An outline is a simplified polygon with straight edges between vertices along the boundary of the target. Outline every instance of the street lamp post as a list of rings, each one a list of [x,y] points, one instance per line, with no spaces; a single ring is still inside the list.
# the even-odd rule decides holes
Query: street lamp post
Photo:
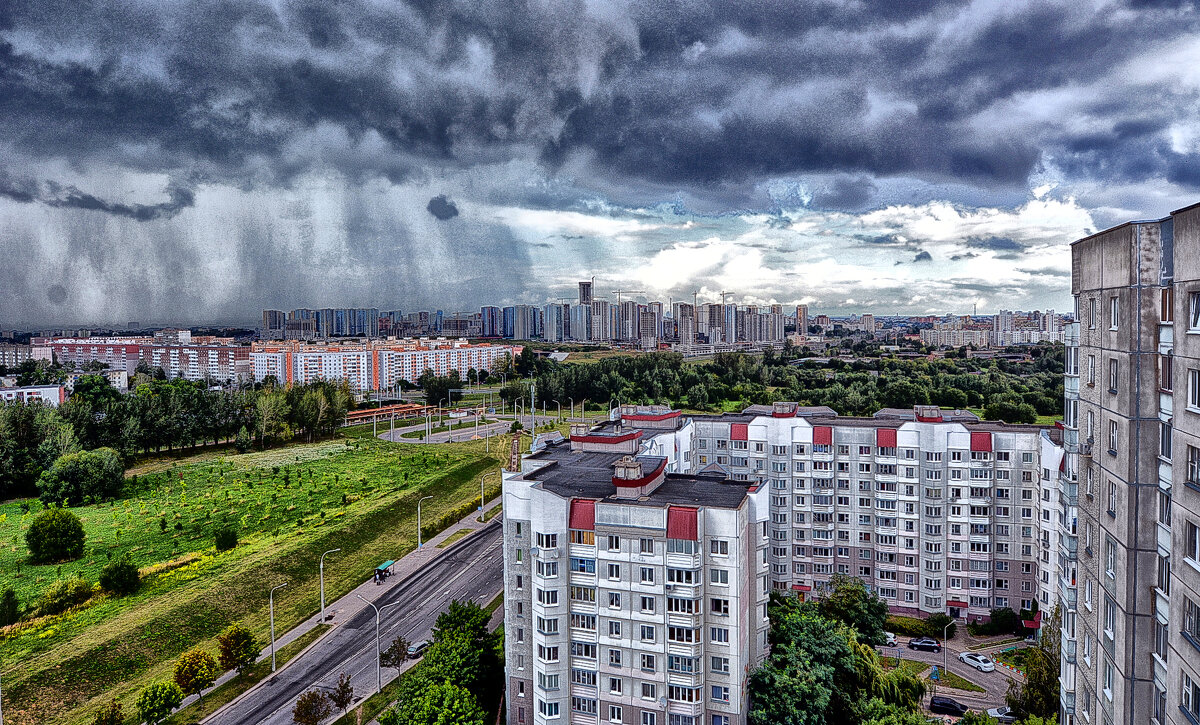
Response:
[[[481,492],[481,501],[479,509],[480,513],[480,522],[484,523],[484,511],[485,495],[484,480],[491,475],[495,475],[496,472],[492,471],[493,472],[486,472],[480,476]]]
[[[570,418],[574,418],[574,403],[573,398],[569,398],[570,404]]]
[[[321,614],[323,620],[325,616],[325,590],[323,576],[323,564],[325,556],[330,553],[335,553],[342,550],[338,548],[336,549],[327,551],[323,553],[320,559],[319,566],[320,589],[321,605]]]
[[[421,548],[423,544],[422,541],[421,510],[421,505],[424,500],[431,499],[434,497],[431,495],[419,499],[418,504],[418,548]]]
[[[359,599],[374,609],[376,617],[376,641],[377,689],[377,693],[381,691],[381,663],[380,640],[380,616],[381,610],[401,603],[400,601],[387,604],[380,608],[360,595],[356,594]]]
[[[276,590],[286,587],[289,584],[286,582],[271,589],[269,595],[270,622],[271,636],[271,646],[272,668],[272,672],[276,672],[275,637],[275,631],[273,611],[273,595]]]
[[[948,628],[955,623],[952,621],[946,625],[943,630],[943,639],[942,643],[944,656],[943,671],[948,673],[948,647],[946,642],[947,638]]]

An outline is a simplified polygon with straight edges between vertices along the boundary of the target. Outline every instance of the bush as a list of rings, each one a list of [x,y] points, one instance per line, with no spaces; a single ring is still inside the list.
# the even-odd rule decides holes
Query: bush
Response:
[[[238,535],[236,529],[227,525],[217,530],[214,535],[215,544],[217,551],[226,551],[232,549],[238,545]]]
[[[122,706],[113,698],[108,705],[104,707],[98,712],[93,720],[92,725],[122,725],[124,721]]]
[[[948,615],[939,613],[932,615],[926,619],[895,615],[888,616],[885,627],[887,631],[909,637],[933,637],[941,640],[944,634],[943,629],[946,624],[953,621]],[[957,624],[952,624],[947,633],[951,640],[955,635]]]
[[[58,580],[42,592],[38,600],[37,609],[38,616],[43,616],[59,614],[77,605],[84,603],[90,599],[94,592],[94,584],[80,577],[70,579]]]
[[[242,426],[236,435],[234,443],[237,451],[243,454],[249,451],[252,445],[252,438],[249,432],[245,426]]]
[[[928,617],[925,622],[927,630],[926,636],[934,637],[941,640],[944,636],[948,639],[954,639],[957,626],[952,618],[943,613],[937,613]],[[949,629],[945,629],[948,624]]]
[[[235,669],[240,673],[253,664],[258,654],[260,647],[253,633],[239,623],[232,624],[218,636],[219,658],[220,666],[227,671]]]
[[[118,453],[111,448],[99,448],[94,450],[71,453],[59,457],[50,468],[41,475],[37,484],[41,500],[47,504],[66,501],[70,505],[78,505],[88,500],[97,502],[120,496],[124,481],[124,466]]]
[[[973,623],[967,626],[971,634],[985,636],[1015,633],[1021,626],[1021,620],[1018,614],[1010,608],[990,609],[990,618],[988,622]]]
[[[14,590],[10,587],[4,590],[3,594],[0,594],[0,626],[5,626],[16,623],[20,617],[20,602]]]
[[[77,559],[83,556],[84,550],[85,535],[81,521],[72,512],[58,508],[49,508],[38,514],[34,519],[25,535],[26,542],[33,562],[37,563]]]
[[[103,569],[100,576],[100,584],[103,589],[119,596],[131,594],[139,588],[141,581],[137,566],[126,555],[121,558],[106,565]]]

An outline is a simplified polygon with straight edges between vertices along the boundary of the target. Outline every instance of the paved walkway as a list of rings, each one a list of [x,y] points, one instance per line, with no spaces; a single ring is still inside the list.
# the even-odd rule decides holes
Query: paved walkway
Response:
[[[276,651],[310,632],[323,622],[332,625],[343,623],[368,606],[355,595],[360,595],[370,601],[376,597],[378,585],[372,579],[368,579],[350,592],[333,602],[327,602],[325,620],[318,612],[289,631],[277,635],[275,642]],[[462,529],[470,529],[472,535],[485,525],[477,520],[480,514],[476,511],[424,542],[422,547],[413,551],[395,562],[393,579],[399,581],[416,572],[443,552],[437,546]],[[220,676],[204,694],[208,694],[236,676],[236,672],[230,671]],[[257,658],[256,662],[268,661],[272,655],[269,641]],[[199,698],[193,695],[185,698],[180,708],[196,702]],[[213,717],[220,714],[219,710],[200,721],[204,723],[220,722]],[[497,497],[484,506],[485,512],[500,503],[501,498]],[[273,674],[261,681],[255,687],[270,680]],[[301,653],[297,653],[290,661],[298,659]]]
[[[1004,705],[1010,681],[1024,679],[1019,675],[998,665],[993,672],[981,672],[957,659],[963,651],[989,655],[1015,645],[1011,643],[1002,645],[998,643],[1012,637],[994,637],[974,638],[966,633],[965,626],[960,624],[958,637],[943,643],[945,651],[941,653],[911,650],[906,647],[910,638],[900,637],[901,659],[919,661],[932,666],[936,664],[941,671],[947,662],[951,672],[968,680],[985,689],[983,693],[957,690],[938,683],[937,688],[938,694],[950,697],[976,710],[983,710]],[[891,658],[895,657],[897,648],[880,647],[880,655]],[[973,650],[969,647],[990,642],[997,644]],[[923,678],[930,673],[927,668],[921,674]]]

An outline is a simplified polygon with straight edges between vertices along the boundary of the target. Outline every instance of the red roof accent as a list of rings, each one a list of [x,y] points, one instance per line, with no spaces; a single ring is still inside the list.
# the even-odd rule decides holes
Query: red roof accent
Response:
[[[658,414],[624,414],[620,417],[625,420],[638,421],[661,421],[681,416],[681,410],[673,410],[666,413]]]
[[[586,443],[607,443],[611,444],[624,442],[641,437],[643,431],[633,431],[629,433],[618,435],[587,435],[579,436],[573,435],[569,438],[572,441]]]
[[[690,507],[677,507],[673,506],[668,508],[667,523],[667,538],[698,541],[698,509]]]
[[[813,429],[813,441],[814,445],[832,445],[832,427],[828,426],[815,426]]]
[[[897,447],[897,430],[892,428],[878,428],[876,435],[876,446],[882,448],[893,448]]]
[[[791,589],[798,591],[811,591],[811,586],[803,584],[793,584]]]
[[[637,479],[625,479],[613,477],[612,482],[615,486],[625,488],[638,488],[647,484],[652,481],[665,470],[668,460],[664,458],[654,470],[647,475]]]
[[[1040,629],[1043,612],[1039,610],[1032,620],[1022,620],[1022,625],[1028,629]]]
[[[968,602],[963,601],[959,600],[947,600],[947,606],[965,608],[969,606]]]
[[[971,432],[970,446],[970,450],[974,452],[992,452],[992,434],[989,432]]]
[[[748,441],[748,424],[742,423],[733,423],[731,426],[731,440],[742,441]]]
[[[584,499],[573,499],[570,506],[569,523],[569,529],[588,530],[594,530],[595,514],[595,501]]]
[[[942,414],[939,411],[937,414],[929,416],[924,416],[917,414],[915,417],[917,422],[943,422],[944,419]]]

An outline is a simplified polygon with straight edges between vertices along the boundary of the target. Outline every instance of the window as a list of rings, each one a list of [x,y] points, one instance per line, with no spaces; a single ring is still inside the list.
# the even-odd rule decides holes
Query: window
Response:
[[[620,536],[610,535],[608,537],[608,551],[620,551]]]
[[[711,656],[711,671],[715,673],[729,674],[730,662],[728,657]]]
[[[558,604],[558,590],[549,590],[537,589],[537,599],[539,603],[548,606],[553,606]]]
[[[1167,286],[1160,289],[1160,322],[1167,323],[1173,322],[1173,304],[1174,296],[1172,287]]]
[[[621,621],[609,621],[609,636],[619,638],[621,635]]]
[[[655,610],[655,598],[651,596],[640,596],[640,611],[647,613],[653,613]]]
[[[712,627],[710,630],[710,641],[716,643],[727,644],[729,641],[729,629],[721,627]]]
[[[1114,393],[1118,392],[1119,368],[1119,361],[1114,358],[1109,360],[1109,392]]]
[[[652,700],[656,698],[656,685],[652,683],[641,683],[641,698]]]
[[[653,554],[654,546],[654,541],[650,538],[640,538],[639,543],[639,549],[641,554]]]
[[[1116,482],[1110,479],[1108,482],[1107,499],[1107,510],[1110,515],[1115,515],[1117,508],[1117,486]]]
[[[719,686],[715,685],[711,687],[712,693],[712,700],[719,702],[729,702],[729,687],[725,686]]]
[[[538,700],[539,711],[544,717],[553,718],[559,717],[559,702],[549,702],[542,700]]]
[[[1185,528],[1186,535],[1185,539],[1186,545],[1184,553],[1186,557],[1194,562],[1200,562],[1200,530],[1194,522],[1188,521]]]
[[[648,672],[654,672],[656,669],[656,656],[652,654],[641,654],[641,670]]]
[[[643,711],[641,715],[641,725],[657,725],[656,717],[656,713],[653,712]]]
[[[590,715],[595,715],[597,711],[597,702],[595,699],[578,697],[572,697],[572,711]]]
[[[1182,675],[1182,683],[1181,706],[1194,718],[1200,718],[1200,686],[1195,682],[1184,672]]]
[[[710,553],[714,555],[727,556],[729,553],[729,542],[725,540],[712,540],[710,543]]]
[[[1188,294],[1189,304],[1189,330],[1196,331],[1200,331],[1200,292],[1192,292]]]
[[[1200,450],[1190,445],[1187,448],[1187,461],[1186,482],[1195,485],[1200,485]]]
[[[1200,643],[1200,607],[1188,597],[1184,597],[1183,633],[1192,638],[1195,642]]]
[[[1110,330],[1117,330],[1119,326],[1119,302],[1118,298],[1114,296],[1109,298],[1109,304]]]
[[[640,640],[647,642],[653,642],[655,639],[655,627],[651,625],[641,625],[640,630]]]
[[[710,610],[712,614],[720,616],[728,616],[729,612],[729,600],[721,598],[712,598]]]
[[[618,667],[622,666],[622,652],[618,649],[609,649],[609,661],[610,665]]]
[[[620,564],[610,563],[607,567],[608,575],[608,579],[613,580],[619,580],[621,575],[620,574]]]
[[[1115,577],[1115,573],[1117,554],[1117,546],[1114,540],[1110,537],[1106,537],[1105,550],[1105,560],[1106,574],[1110,579]]]
[[[538,575],[544,578],[556,578],[558,575],[558,561],[542,561],[538,560],[536,567],[536,570]]]
[[[1173,391],[1173,351],[1169,351],[1165,354],[1159,355],[1159,385],[1161,390],[1168,392]]]
[[[613,694],[621,694],[623,689],[623,682],[621,678],[615,677],[609,677],[609,692]]]
[[[640,570],[641,583],[646,584],[653,584],[655,580],[654,571],[653,567],[641,567]]]
[[[1095,329],[1096,327],[1098,315],[1097,305],[1097,301],[1094,297],[1088,300],[1089,304],[1089,316],[1088,323],[1089,329]]]
[[[557,534],[538,533],[536,536],[537,547],[541,548],[552,549],[557,547]]]
[[[710,568],[710,584],[728,585],[729,581],[729,573],[728,569]]]
[[[1118,449],[1118,426],[1117,421],[1113,420],[1109,422],[1109,445],[1108,447],[1109,453],[1115,455]]]
[[[1113,699],[1113,694],[1115,674],[1115,669],[1111,661],[1105,658],[1103,673],[1103,691],[1106,698],[1111,702]]]
[[[1096,355],[1088,355],[1087,376],[1087,385],[1094,386],[1096,378]]]
[[[610,592],[608,596],[608,606],[611,608],[621,608],[621,597],[620,593],[614,592]]]
[[[1187,405],[1189,409],[1200,411],[1200,370],[1194,369],[1188,369],[1188,400]]]

